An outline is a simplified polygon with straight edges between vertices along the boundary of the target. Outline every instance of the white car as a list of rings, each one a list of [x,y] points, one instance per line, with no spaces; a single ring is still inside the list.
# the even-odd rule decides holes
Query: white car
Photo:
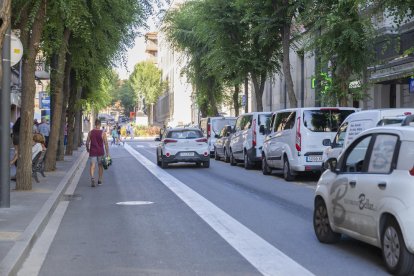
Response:
[[[169,163],[188,162],[193,162],[200,166],[201,164],[207,169],[210,165],[210,153],[207,138],[203,137],[202,132],[197,128],[173,128],[165,131],[162,137],[155,140],[160,142],[157,148],[157,165],[167,169]]]
[[[315,195],[313,220],[315,233],[319,241],[325,243],[331,243],[339,241],[342,233],[351,237],[381,248],[383,256],[387,269],[390,273],[401,275],[408,275],[414,271],[414,128],[409,126],[385,126],[370,129],[361,133],[354,140],[341,154],[338,160],[332,158],[328,160],[330,169],[323,173],[318,183]]]

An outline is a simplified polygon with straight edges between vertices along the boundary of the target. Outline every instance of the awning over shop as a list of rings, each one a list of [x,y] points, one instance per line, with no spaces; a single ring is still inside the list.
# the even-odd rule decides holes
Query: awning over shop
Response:
[[[414,58],[409,57],[403,59],[394,61],[384,65],[369,68],[370,76],[369,80],[373,83],[378,83],[388,81],[405,78],[409,77],[414,75]]]

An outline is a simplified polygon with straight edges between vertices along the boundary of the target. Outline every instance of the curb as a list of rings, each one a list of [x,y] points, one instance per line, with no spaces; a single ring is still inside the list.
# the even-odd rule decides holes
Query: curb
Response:
[[[83,162],[86,162],[87,152],[83,151],[78,159],[74,161],[74,163],[67,173],[59,183],[56,189],[41,208],[25,230],[5,257],[0,264],[0,275],[16,275],[37,239],[44,229],[57,206],[64,192],[71,183],[73,178],[81,166]]]

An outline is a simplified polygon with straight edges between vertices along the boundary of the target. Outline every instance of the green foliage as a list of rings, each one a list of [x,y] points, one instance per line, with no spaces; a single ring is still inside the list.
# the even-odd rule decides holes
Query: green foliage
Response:
[[[313,30],[316,35],[310,40],[309,48],[317,50],[321,66],[320,70],[326,66],[331,75],[332,81],[331,90],[323,91],[323,95],[330,104],[337,104],[346,105],[348,98],[355,90],[351,91],[348,86],[352,80],[357,80],[362,79],[362,74],[369,64],[373,61],[374,53],[372,42],[375,34],[370,21],[370,16],[361,16],[358,2],[354,0],[328,0],[314,6],[313,9],[309,9],[308,20],[311,19],[313,24]]]
[[[132,73],[130,76],[129,82],[135,93],[137,98],[144,97],[147,104],[156,103],[158,99],[166,88],[168,83],[162,82],[161,77],[161,72],[152,62],[144,61],[136,64]]]

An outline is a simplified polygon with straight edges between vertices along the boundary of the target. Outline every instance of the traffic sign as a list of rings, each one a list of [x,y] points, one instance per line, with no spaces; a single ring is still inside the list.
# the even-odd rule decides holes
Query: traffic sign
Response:
[[[11,66],[13,66],[17,64],[22,59],[23,53],[23,46],[20,40],[16,35],[12,34],[11,35],[11,56],[10,58],[11,62]]]

